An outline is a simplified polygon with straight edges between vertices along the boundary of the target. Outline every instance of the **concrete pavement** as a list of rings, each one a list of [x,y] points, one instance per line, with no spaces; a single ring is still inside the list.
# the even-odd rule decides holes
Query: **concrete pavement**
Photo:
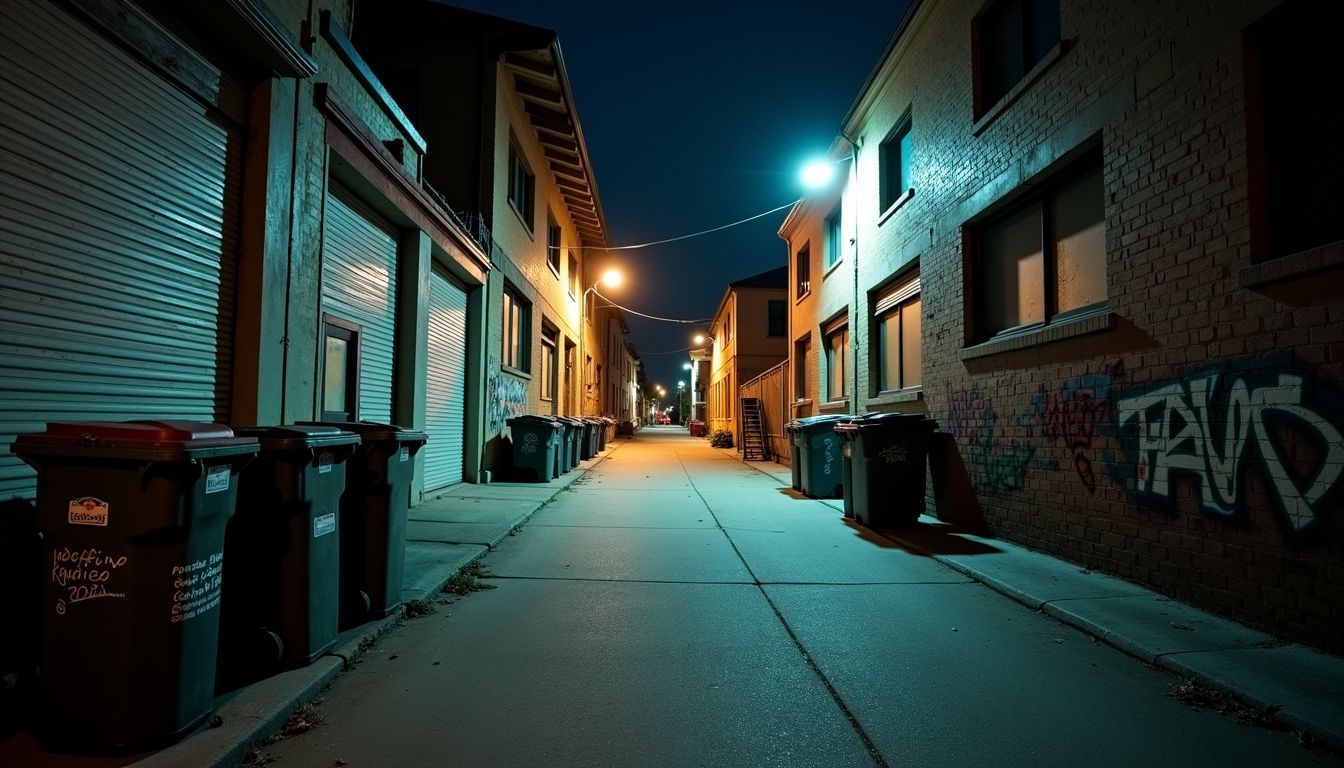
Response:
[[[927,516],[915,530],[874,533],[841,519],[839,502],[804,499],[790,489],[787,466],[749,463],[676,429],[648,428],[551,484],[460,486],[412,511],[406,584],[408,599],[433,597],[460,567],[480,557],[499,586],[400,627],[391,619],[349,634],[337,651],[314,665],[252,685],[220,704],[220,724],[160,752],[106,761],[45,755],[13,738],[0,744],[0,766],[234,766],[297,705],[315,696],[348,667],[321,706],[327,725],[264,748],[288,765],[715,765],[1080,764],[1339,765],[1339,758],[1298,747],[1290,735],[1240,725],[1233,718],[1189,710],[1166,695],[1175,678],[1157,668],[1230,690],[1256,706],[1277,706],[1280,721],[1344,750],[1344,660],[1274,640],[1120,581],[996,540],[958,534]],[[364,664],[349,664],[372,645]]]

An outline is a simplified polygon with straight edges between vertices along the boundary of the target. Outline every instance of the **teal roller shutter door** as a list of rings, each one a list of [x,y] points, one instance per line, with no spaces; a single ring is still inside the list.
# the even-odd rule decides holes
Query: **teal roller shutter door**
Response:
[[[463,290],[436,271],[431,274],[429,302],[426,413],[426,430],[430,439],[424,450],[425,490],[431,490],[463,480],[464,428],[464,403],[466,355],[466,324],[467,296]]]
[[[323,312],[360,325],[358,419],[390,424],[392,418],[396,301],[397,235],[395,229],[383,221],[346,190],[333,182],[326,204],[323,235],[322,296]]]
[[[50,2],[0,2],[0,500],[34,495],[35,475],[7,451],[16,434],[42,430],[48,421],[153,418],[228,421],[231,381],[237,236],[243,141],[238,123],[143,65],[140,60]],[[236,91],[237,84],[219,72],[220,87]]]

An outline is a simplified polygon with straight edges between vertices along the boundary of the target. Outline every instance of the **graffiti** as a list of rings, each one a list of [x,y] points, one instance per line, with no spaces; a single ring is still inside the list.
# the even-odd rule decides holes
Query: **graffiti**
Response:
[[[1300,533],[1318,520],[1324,497],[1335,487],[1344,471],[1344,444],[1338,420],[1321,414],[1323,404],[1339,402],[1333,393],[1308,398],[1303,377],[1272,361],[1259,361],[1242,373],[1222,369],[1196,373],[1143,392],[1117,398],[1114,405],[1116,428],[1129,459],[1132,491],[1140,497],[1169,499],[1176,495],[1172,475],[1179,472],[1197,479],[1200,508],[1210,515],[1227,518],[1237,512],[1248,458],[1257,455],[1287,530]]]
[[[1057,392],[1043,392],[1033,397],[1034,418],[1042,437],[1057,441],[1070,451],[1074,469],[1090,493],[1095,493],[1096,481],[1092,458],[1099,427],[1109,418],[1110,411],[1108,399],[1113,376],[1118,376],[1122,369],[1120,360],[1107,365],[1103,372],[1065,381]]]
[[[965,460],[973,485],[980,488],[1020,489],[1025,487],[1027,469],[1033,465],[1034,448],[1020,445],[1014,441],[1007,444],[996,444],[995,438],[998,422],[990,397],[977,387],[949,392],[949,428],[955,437],[966,446]]]
[[[507,423],[507,419],[524,414],[526,410],[527,387],[525,381],[504,374],[493,366],[489,377],[487,391],[487,407],[491,434],[500,434]]]

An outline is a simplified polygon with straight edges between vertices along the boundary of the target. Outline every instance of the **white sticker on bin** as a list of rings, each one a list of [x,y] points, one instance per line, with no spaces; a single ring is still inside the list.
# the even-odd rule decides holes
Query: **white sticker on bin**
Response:
[[[399,457],[399,461],[404,462],[408,460],[410,453],[408,448],[404,447],[400,449]]]
[[[207,471],[205,492],[208,494],[226,491],[230,488],[231,473],[231,469],[230,465],[221,465],[209,468]]]
[[[336,528],[336,515],[333,513],[327,513],[314,518],[313,523],[313,537],[315,538],[335,532]]]
[[[318,458],[318,473],[321,474],[329,473],[332,469],[334,462],[333,457],[331,453],[321,453]]]

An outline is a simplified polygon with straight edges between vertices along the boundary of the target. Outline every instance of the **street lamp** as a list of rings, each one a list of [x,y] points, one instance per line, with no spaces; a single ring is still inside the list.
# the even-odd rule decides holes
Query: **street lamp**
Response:
[[[678,412],[678,420],[679,424],[684,426],[686,423],[686,409],[683,405],[682,400],[684,391],[686,386],[684,381],[677,381],[677,401],[676,405]]]
[[[601,279],[595,282],[584,291],[580,298],[580,309],[578,333],[579,337],[578,361],[580,366],[580,392],[579,413],[581,417],[585,410],[584,406],[587,398],[586,393],[588,389],[586,360],[584,356],[584,339],[586,335],[586,315],[587,295],[591,292],[595,292],[599,284],[603,284],[609,287],[618,287],[622,281],[622,274],[617,270],[613,268],[605,271]]]
[[[696,334],[693,338],[694,343],[697,345],[714,344],[714,338],[704,334]],[[690,367],[688,364],[686,367]]]

